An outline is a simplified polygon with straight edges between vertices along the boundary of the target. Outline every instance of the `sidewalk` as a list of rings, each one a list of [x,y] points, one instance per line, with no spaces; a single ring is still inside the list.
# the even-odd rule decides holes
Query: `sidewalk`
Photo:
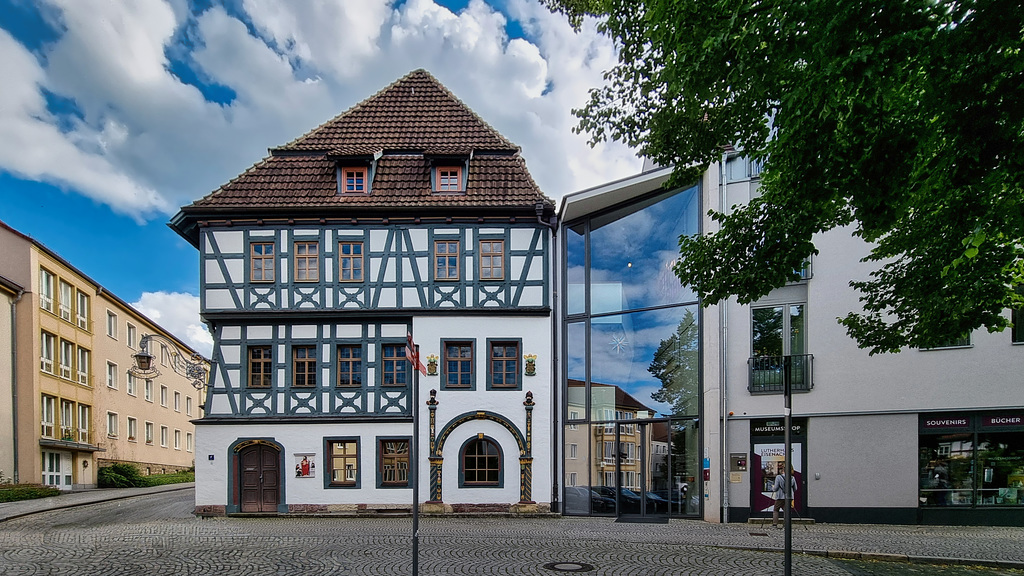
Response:
[[[783,552],[783,530],[755,524],[719,524],[687,519],[674,519],[662,524],[617,522],[612,517],[569,517],[531,518],[459,517],[422,515],[421,520],[422,537],[437,544],[449,541],[468,542],[497,537],[510,539],[530,551],[568,538],[578,545],[589,543],[601,547],[608,543],[634,542],[638,545],[653,546],[668,556],[687,546],[726,550]],[[862,524],[815,524],[792,526],[792,548],[794,553],[837,558],[899,563],[965,565],[1024,570],[1024,528],[973,526],[874,525]],[[193,490],[193,483],[146,488],[98,489],[63,494],[55,497],[0,504],[0,522],[36,513],[164,492]],[[273,526],[282,527],[304,522],[312,530],[327,530],[333,538],[350,533],[366,536],[365,532],[382,535],[389,550],[394,544],[392,530],[404,531],[408,525],[406,519],[393,517],[369,519],[345,517],[325,528],[325,514],[307,518],[292,515],[291,522],[273,522]],[[203,538],[213,538],[266,519],[219,519],[202,523]]]
[[[143,488],[101,488],[63,493],[56,496],[11,502],[0,503],[0,522],[40,512],[75,507],[90,504],[163,492],[190,489],[194,489],[195,483],[182,483]]]

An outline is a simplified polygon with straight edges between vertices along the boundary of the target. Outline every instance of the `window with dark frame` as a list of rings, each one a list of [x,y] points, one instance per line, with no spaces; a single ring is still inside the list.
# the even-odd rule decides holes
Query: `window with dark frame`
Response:
[[[360,387],[362,384],[362,345],[339,345],[337,349],[338,351],[338,387]]]
[[[408,381],[408,372],[407,367],[408,363],[405,354],[405,344],[399,345],[386,345],[382,346],[382,361],[383,365],[382,376],[382,384],[386,386],[405,386]]]
[[[519,345],[515,342],[491,342],[490,347],[490,358],[491,368],[490,373],[492,388],[516,388],[519,384]]]
[[[314,282],[319,280],[318,271],[318,242],[296,242],[294,251],[295,271],[295,280],[303,282]]]
[[[330,486],[356,486],[358,481],[358,444],[356,440],[343,440],[339,441],[331,441],[330,459],[331,473]]]
[[[275,280],[275,256],[274,243],[260,242],[255,242],[250,244],[250,259],[251,281],[258,282],[270,282]]]
[[[339,271],[339,280],[343,282],[361,282],[363,279],[363,242],[340,242],[338,251]]]
[[[435,190],[441,192],[457,192],[462,190],[461,176],[462,172],[462,168],[458,166],[441,166],[436,168],[435,177]]]
[[[445,388],[468,388],[472,386],[473,357],[473,346],[471,342],[465,341],[445,342],[444,350]]]
[[[435,242],[434,253],[435,251],[435,280],[459,280],[459,240],[440,240]]]
[[[504,240],[481,240],[480,245],[479,260],[480,278],[486,280],[500,280],[504,279],[504,269],[503,265],[504,255]]]
[[[462,464],[464,484],[468,486],[496,486],[500,484],[501,472],[501,464],[500,451],[494,442],[486,438],[478,438],[470,441],[465,446],[462,458]]]
[[[364,167],[348,167],[342,169],[342,191],[345,193],[367,193],[367,188],[366,183],[367,177],[367,169]]]
[[[249,362],[249,387],[260,388],[271,387],[272,354],[272,350],[271,346],[251,346],[248,348]]]
[[[383,439],[379,441],[380,471],[381,484],[385,486],[409,486],[409,440]]]
[[[293,346],[293,386],[300,387],[312,387],[316,385],[316,346]]]

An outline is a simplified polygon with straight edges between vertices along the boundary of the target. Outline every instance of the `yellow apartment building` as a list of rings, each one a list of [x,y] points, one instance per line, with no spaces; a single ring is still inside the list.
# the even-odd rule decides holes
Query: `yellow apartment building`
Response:
[[[0,222],[0,274],[5,280],[3,292],[9,304],[7,314],[0,313],[0,332],[5,318],[10,317],[8,336],[0,335],[0,341],[10,339],[10,356],[0,366],[9,376],[0,378],[0,382],[9,382],[0,406],[0,445],[11,447],[0,454],[5,478],[22,483],[40,483],[68,490],[96,485],[97,468],[116,462],[135,463],[143,473],[169,472],[194,467],[194,427],[190,420],[200,417],[201,391],[174,370],[173,362],[182,354],[193,355],[193,350],[52,251],[30,237]],[[128,373],[144,336],[154,335],[168,344],[155,342],[149,347],[160,375],[143,382]]]

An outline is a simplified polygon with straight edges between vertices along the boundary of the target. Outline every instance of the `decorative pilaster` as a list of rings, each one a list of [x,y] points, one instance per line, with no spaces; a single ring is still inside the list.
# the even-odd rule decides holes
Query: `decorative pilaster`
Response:
[[[524,405],[526,412],[526,423],[524,452],[520,458],[520,504],[532,504],[532,412],[535,405],[533,397],[532,391],[527,391]]]
[[[429,455],[428,459],[430,464],[430,490],[429,503],[442,503],[442,467],[443,459],[436,449],[436,413],[438,402],[436,399],[437,389],[430,389],[430,397],[426,404],[429,410]]]

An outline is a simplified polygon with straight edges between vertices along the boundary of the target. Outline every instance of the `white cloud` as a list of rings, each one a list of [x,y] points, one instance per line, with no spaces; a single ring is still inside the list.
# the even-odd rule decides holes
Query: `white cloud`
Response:
[[[164,329],[209,359],[212,352],[213,342],[212,336],[200,319],[200,302],[198,297],[187,293],[144,292],[138,301],[131,304],[134,308],[154,321]]]
[[[389,1],[284,3],[268,0],[244,0],[239,6],[256,35],[234,14],[218,6],[197,15],[188,13],[181,0],[114,3],[101,0],[48,0],[62,30],[59,38],[35,56],[0,29],[0,70],[6,86],[0,93],[0,168],[22,177],[58,184],[140,218],[161,218],[218,187],[264,156],[267,148],[292,140],[414,69],[426,68],[503,135],[520,145],[532,174],[544,191],[554,198],[638,171],[641,163],[629,149],[617,144],[588,147],[585,135],[573,134],[570,110],[586,103],[588,89],[602,83],[601,72],[615,64],[614,46],[588,23],[577,35],[562,17],[550,13],[534,0],[507,0],[503,9],[527,31],[529,40],[507,38],[506,16],[481,0],[474,0],[457,15],[429,0],[408,0],[396,8]],[[169,55],[186,58],[199,77],[231,90],[236,97],[227,104],[206,101],[201,91],[172,73]],[[74,104],[81,115],[60,117],[48,109],[44,89]]]

